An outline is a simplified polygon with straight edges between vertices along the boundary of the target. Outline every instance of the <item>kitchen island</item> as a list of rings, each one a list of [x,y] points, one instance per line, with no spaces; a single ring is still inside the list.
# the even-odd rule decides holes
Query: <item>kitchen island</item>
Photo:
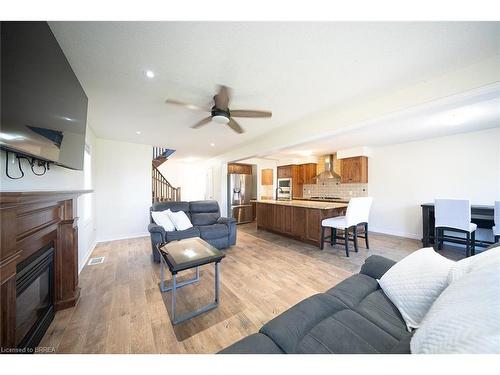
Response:
[[[345,203],[298,200],[290,200],[286,201],[276,200],[256,200],[257,222],[257,228],[294,238],[298,240],[319,246],[321,237],[321,221],[326,218],[345,215],[347,204]]]

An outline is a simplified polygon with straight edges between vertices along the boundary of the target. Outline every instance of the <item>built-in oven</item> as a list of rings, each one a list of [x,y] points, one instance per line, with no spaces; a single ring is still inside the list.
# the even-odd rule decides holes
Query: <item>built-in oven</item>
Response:
[[[277,193],[277,199],[280,200],[291,200],[292,198],[292,179],[290,178],[279,178],[278,180]]]

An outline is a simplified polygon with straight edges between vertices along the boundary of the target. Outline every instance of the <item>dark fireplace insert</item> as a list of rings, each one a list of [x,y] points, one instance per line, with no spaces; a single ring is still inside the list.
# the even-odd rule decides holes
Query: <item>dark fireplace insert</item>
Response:
[[[38,251],[34,254],[17,265],[16,290],[16,347],[22,349],[33,349],[39,344],[55,315],[54,304],[54,249],[53,244],[49,244]]]

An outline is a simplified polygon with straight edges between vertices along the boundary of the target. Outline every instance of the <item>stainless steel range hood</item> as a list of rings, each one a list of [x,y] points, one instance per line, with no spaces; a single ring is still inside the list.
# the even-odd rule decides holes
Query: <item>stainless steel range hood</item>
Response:
[[[336,153],[333,154],[325,155],[320,158],[324,158],[324,160],[325,170],[319,174],[315,177],[316,180],[333,179],[340,179],[340,175],[335,172],[334,169],[334,163],[336,159]]]

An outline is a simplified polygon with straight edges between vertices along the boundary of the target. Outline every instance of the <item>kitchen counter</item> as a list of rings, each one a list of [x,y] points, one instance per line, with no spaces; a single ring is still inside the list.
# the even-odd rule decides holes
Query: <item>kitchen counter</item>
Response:
[[[348,203],[334,202],[317,201],[309,200],[299,200],[293,199],[295,200],[254,200],[254,202],[259,203],[271,204],[287,206],[308,208],[315,209],[327,210],[332,209],[346,208]]]
[[[255,200],[257,215],[257,228],[265,230],[296,239],[300,241],[305,242],[319,246],[321,235],[321,223],[323,219],[345,215],[347,204],[345,203],[298,200],[280,201],[282,200]]]

